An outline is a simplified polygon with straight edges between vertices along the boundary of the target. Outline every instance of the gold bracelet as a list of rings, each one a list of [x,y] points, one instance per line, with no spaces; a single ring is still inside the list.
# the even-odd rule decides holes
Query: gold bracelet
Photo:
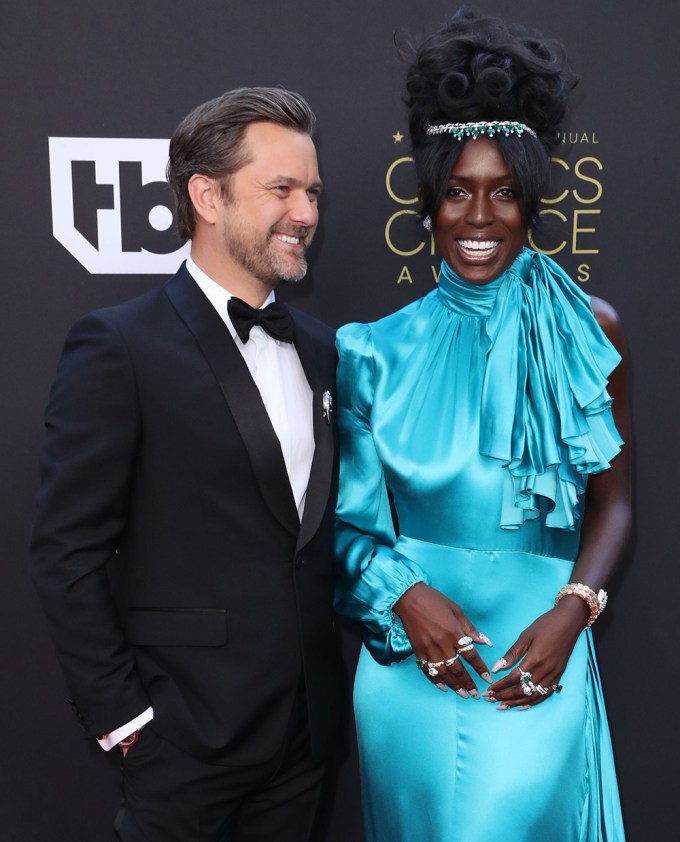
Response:
[[[608,596],[606,592],[601,588],[597,594],[589,587],[580,583],[569,583],[561,588],[555,600],[556,606],[562,598],[568,595],[575,595],[582,599],[588,604],[590,612],[590,618],[585,628],[591,627],[594,622],[604,609],[607,603]]]

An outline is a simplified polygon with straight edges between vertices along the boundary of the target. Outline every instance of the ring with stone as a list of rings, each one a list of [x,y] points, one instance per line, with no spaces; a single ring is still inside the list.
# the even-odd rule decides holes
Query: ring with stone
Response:
[[[416,665],[418,669],[422,669],[423,668],[427,665],[427,661],[422,659],[416,658]]]
[[[531,696],[536,689],[535,685],[530,681],[522,685],[522,692],[527,696]]]
[[[474,644],[470,643],[458,649],[458,654],[460,654],[471,650],[474,649]]]
[[[439,673],[437,669],[433,663],[428,662],[427,669],[428,674],[432,677],[436,677]]]
[[[520,682],[523,682],[525,684],[531,684],[532,680],[532,676],[530,672],[525,672],[518,666],[517,668],[520,673],[521,679],[520,677]]]
[[[473,640],[471,637],[466,635],[466,636],[461,637],[458,641],[458,646],[463,647],[467,646],[473,642]]]
[[[563,687],[560,683],[552,685],[552,690],[556,693],[558,694],[562,692],[563,688]]]

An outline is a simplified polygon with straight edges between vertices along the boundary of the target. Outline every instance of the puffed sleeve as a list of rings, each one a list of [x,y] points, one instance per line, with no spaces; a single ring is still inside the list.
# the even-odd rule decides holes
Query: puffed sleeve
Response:
[[[396,538],[382,463],[377,452],[372,431],[374,372],[371,329],[369,325],[351,324],[339,329],[337,336],[339,359],[337,382],[338,421],[340,440],[340,485],[336,517],[336,563],[337,567],[335,606],[338,613],[360,622],[365,644],[376,661],[385,664],[402,660],[412,654],[412,648],[399,619],[391,608],[408,589],[419,582],[429,583],[427,575],[416,563],[394,549]]]

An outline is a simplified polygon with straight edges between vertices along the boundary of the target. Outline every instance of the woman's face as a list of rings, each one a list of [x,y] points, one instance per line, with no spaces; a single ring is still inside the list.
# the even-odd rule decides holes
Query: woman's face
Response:
[[[493,280],[509,267],[523,246],[527,235],[521,199],[518,188],[496,143],[485,135],[466,141],[465,147],[452,170],[446,193],[434,220],[433,231],[436,247],[443,258],[460,277],[469,282],[482,284]]]

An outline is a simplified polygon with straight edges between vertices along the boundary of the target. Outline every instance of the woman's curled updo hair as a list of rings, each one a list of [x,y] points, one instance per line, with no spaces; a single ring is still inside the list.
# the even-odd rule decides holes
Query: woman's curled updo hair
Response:
[[[550,150],[558,143],[560,126],[566,112],[566,98],[578,81],[567,64],[564,48],[561,44],[523,26],[464,9],[456,13],[448,24],[416,48],[407,75],[404,99],[409,109],[409,129],[422,197],[421,217],[434,216],[444,196],[451,171],[465,144],[447,134],[427,136],[427,124],[510,120],[524,123],[536,132],[537,138],[526,132],[520,137],[497,133],[494,137],[521,191],[527,226],[535,215],[548,179]]]

